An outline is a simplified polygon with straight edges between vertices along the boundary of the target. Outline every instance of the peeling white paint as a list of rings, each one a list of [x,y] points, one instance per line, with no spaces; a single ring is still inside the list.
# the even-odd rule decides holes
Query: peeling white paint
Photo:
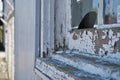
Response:
[[[114,49],[111,45],[107,44],[103,44],[104,52],[107,51],[110,53],[112,53]]]
[[[74,40],[71,38],[75,35],[73,35],[74,33],[71,34],[69,38],[69,48],[72,49],[77,49],[83,52],[92,53],[90,54],[95,54],[95,48],[94,50],[95,44],[92,39],[93,35],[93,33],[89,31],[84,31],[84,32],[79,34],[80,37],[76,40]],[[87,34],[86,35],[86,33],[87,33]]]
[[[55,67],[57,66],[61,66],[59,65],[55,64],[57,65],[55,66],[51,65],[50,65],[46,63],[41,60],[37,59],[36,65],[37,63],[36,67],[45,74],[49,76],[51,79],[56,80],[75,80],[75,79],[66,73],[65,73],[62,71],[61,71]],[[64,65],[62,63],[59,64]],[[47,60],[47,59],[46,58],[46,60]]]
[[[117,33],[117,37],[120,38],[120,33]]]
[[[104,56],[105,51],[101,48],[100,48],[98,53],[99,53],[100,56]]]
[[[95,30],[94,37],[94,42],[97,38],[98,40],[98,34],[97,30]]]
[[[113,32],[110,28],[108,37],[111,38],[112,38],[113,34]]]
[[[112,46],[113,46],[116,44],[114,43],[120,39],[116,37],[118,36],[113,36],[112,38],[112,42],[111,40],[112,44],[111,42]]]
[[[103,46],[102,46],[105,52],[106,50],[108,53],[112,53],[114,50],[114,48],[115,42],[119,40],[120,34],[119,33],[115,34],[114,33],[110,28],[109,32],[109,36],[108,34],[109,39],[108,44],[103,44]],[[102,39],[106,39],[105,38],[107,35],[107,30],[105,31],[106,30],[102,31],[106,34],[103,36],[102,35]],[[101,52],[101,51],[100,50],[100,52]]]
[[[102,31],[103,35],[101,33],[102,37],[102,41],[104,40],[108,41],[104,43],[105,42],[101,42],[100,43],[99,38],[101,39],[99,35],[98,37],[98,30],[95,30],[93,35],[93,32],[88,30],[84,30],[83,32],[81,31],[79,31],[79,34],[75,32],[74,32],[70,34],[69,32],[69,49],[76,49],[80,51],[88,53],[95,54],[96,52],[97,51],[99,55],[104,56],[102,55],[107,55],[109,53],[113,53],[115,49],[115,48],[116,42],[120,40],[120,35],[119,31],[118,33],[115,32],[111,29],[105,29]],[[78,38],[74,40],[73,37],[73,36],[75,36]],[[98,50],[94,47],[98,46],[99,50]],[[96,44],[96,42],[97,40],[98,41],[97,43],[99,44]],[[118,52],[119,50],[116,49]],[[78,35],[73,35],[76,34]],[[99,46],[100,45],[102,46]]]
[[[62,51],[56,51],[57,54],[62,53],[63,53],[63,49]]]
[[[107,37],[107,33],[108,31],[107,30],[103,30],[104,36],[103,34],[102,39],[105,39]]]

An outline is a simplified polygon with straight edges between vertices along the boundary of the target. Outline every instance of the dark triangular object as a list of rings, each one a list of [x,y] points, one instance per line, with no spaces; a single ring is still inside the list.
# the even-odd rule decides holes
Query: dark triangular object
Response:
[[[0,19],[0,26],[3,26],[3,23]]]
[[[0,41],[0,51],[5,51],[5,49],[2,43]]]
[[[97,13],[93,11],[92,11],[88,13],[87,13],[82,20],[79,25],[78,29],[90,28],[94,28],[93,27],[96,21],[97,15]]]

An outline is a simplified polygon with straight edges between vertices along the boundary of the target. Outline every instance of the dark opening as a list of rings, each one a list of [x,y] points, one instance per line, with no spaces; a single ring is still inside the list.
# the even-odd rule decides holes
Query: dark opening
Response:
[[[5,49],[3,43],[3,23],[0,19],[0,51],[4,51]]]
[[[71,12],[72,16],[71,21],[72,27],[77,27],[80,23],[86,14],[92,11],[96,12],[97,14],[98,12],[98,0],[71,0]],[[99,23],[97,21],[97,20],[97,18],[95,24]]]
[[[97,13],[93,11],[92,11],[88,13],[87,13],[82,20],[79,25],[78,29],[93,28],[96,21],[97,15]]]
[[[4,25],[2,21],[1,20],[1,19],[0,20],[0,51],[4,51],[5,49],[3,44],[4,40],[3,42],[4,32]],[[0,12],[4,12],[3,11],[3,0],[1,0],[0,3],[1,4],[0,7]],[[1,18],[4,18],[4,15],[1,13],[0,14],[0,18]]]

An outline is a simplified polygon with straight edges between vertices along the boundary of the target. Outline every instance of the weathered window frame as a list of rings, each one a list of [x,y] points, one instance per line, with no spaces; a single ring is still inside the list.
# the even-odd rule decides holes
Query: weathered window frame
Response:
[[[49,28],[49,32],[54,28],[54,7],[52,6],[56,5],[53,3],[55,3],[54,1],[56,0],[48,0],[47,4],[49,5],[46,5],[50,7],[48,8],[49,7],[44,7],[44,1],[47,1],[45,0],[38,0],[36,7],[36,22],[37,20],[36,25],[36,44],[35,42],[36,47],[35,50],[36,48],[35,52],[36,50],[35,62],[36,64],[36,60],[42,57],[44,57],[43,53],[44,49],[43,45],[44,47],[43,40],[44,42],[43,36],[44,38],[43,30],[44,32],[44,27],[42,27],[46,24],[44,22],[44,17],[42,17],[46,14],[44,14],[44,10],[47,9],[49,13],[48,16],[49,17],[48,20],[48,24],[51,26],[53,26],[50,30]],[[97,5],[99,5],[98,10],[99,8],[98,13],[98,25],[93,26],[97,28],[101,28],[116,27],[120,27],[120,24],[111,24],[107,25],[103,24],[103,13],[102,15],[103,11],[103,0],[98,0],[99,4]],[[49,47],[53,48],[54,46],[54,41],[53,37],[54,39],[54,35],[55,34],[51,33],[52,37],[48,40],[53,42],[51,44]],[[66,30],[68,31],[72,29],[73,27],[66,25],[68,29]],[[71,15],[69,15],[67,19],[71,19]],[[51,50],[49,55],[52,55],[52,51]],[[68,11],[68,12],[69,13],[71,10]],[[53,17],[52,18],[52,19],[49,18]],[[48,34],[49,36],[51,35],[49,34]]]
[[[104,22],[103,18],[104,20],[103,15],[103,0],[98,0],[98,25],[96,25],[93,27],[100,28],[109,28],[116,27],[120,27],[120,24],[119,23],[111,24],[104,24],[103,20]]]
[[[52,53],[52,49],[50,49],[54,47],[54,33],[53,35],[54,31],[53,32],[54,28],[54,12],[53,14],[54,10],[54,0],[50,0],[52,1],[48,0],[47,1],[45,0],[38,0],[36,3],[36,41],[35,46],[36,44],[35,52],[36,50],[36,57],[35,55],[36,59],[38,57],[45,57],[44,52],[46,55],[47,51],[46,52],[47,48],[51,48],[48,50],[51,54]],[[46,42],[45,40],[46,38]],[[51,55],[50,53],[49,55]],[[45,31],[46,30],[48,31]]]
[[[45,13],[45,9],[46,9],[48,13],[47,12],[47,16],[49,19],[47,23],[47,27],[52,26],[54,27],[48,29],[48,33],[50,34],[46,35],[49,37],[48,41],[50,45],[47,47],[51,48],[52,51],[48,50],[50,51],[50,54],[48,55],[52,55],[53,49],[55,45],[54,44],[54,34],[55,36],[54,32],[54,28],[56,28],[53,26],[56,26],[54,21],[55,17],[54,11],[55,13],[55,6],[54,8],[55,4],[55,0],[51,0],[51,1],[48,0],[47,3],[48,4],[46,8],[45,4],[46,6],[45,2],[47,2],[43,0],[39,0],[37,3],[36,10],[36,16],[37,14],[36,21],[36,57],[44,57],[44,53],[43,55],[44,50],[44,46],[43,42],[44,44],[44,40],[43,36],[44,38],[44,32],[43,34],[45,27],[42,26],[46,26],[45,20],[44,18],[44,14],[46,18],[46,15],[43,13]],[[116,27],[120,27],[120,24],[116,23],[117,24],[104,24],[103,21],[104,17],[103,19],[103,0],[98,0],[98,17],[97,15],[98,19],[97,17],[98,21],[98,24],[93,26],[96,28],[107,28]],[[72,29],[76,27],[68,26],[68,29],[67,27],[66,31],[70,31]],[[67,19],[71,19],[71,17],[73,16],[69,15],[68,14]],[[65,11],[67,12],[71,14],[70,12],[72,11],[70,9],[69,11]],[[51,33],[52,32],[54,33]]]
[[[103,5],[104,0],[98,0],[98,8],[97,6],[98,10],[97,19],[98,23],[93,26],[96,28],[109,28],[116,27],[120,27],[120,23],[106,24],[104,24],[103,12],[103,8],[104,4]],[[77,26],[75,27],[76,26],[72,26],[72,28],[77,28]]]

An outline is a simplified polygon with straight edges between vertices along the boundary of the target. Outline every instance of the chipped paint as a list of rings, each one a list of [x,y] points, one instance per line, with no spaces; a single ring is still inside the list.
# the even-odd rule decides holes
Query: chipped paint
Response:
[[[112,38],[113,32],[110,28],[108,37],[111,38]]]
[[[120,37],[120,33],[117,33],[117,37]]]
[[[70,49],[78,49],[81,50],[82,52],[89,52],[89,53],[93,53],[94,54],[94,51],[95,49],[94,48],[95,47],[94,42],[92,41],[93,40],[93,33],[91,31],[87,31],[86,30],[82,32],[79,32],[79,34],[77,33],[73,33],[72,36],[71,35],[69,40],[70,42],[69,42],[69,47]],[[76,36],[76,39],[73,37],[72,36]],[[74,44],[71,44],[71,43],[74,43]],[[77,34],[75,35],[75,34]],[[79,36],[78,36],[79,35]]]
[[[109,28],[104,29],[89,29],[75,30],[67,35],[69,35],[69,49],[76,49],[82,52],[84,52],[92,54],[99,54],[100,56],[104,56],[109,54],[111,53],[115,53],[120,52],[120,29],[118,28]]]
[[[105,39],[107,37],[107,33],[108,31],[107,30],[103,30],[104,36],[103,34],[102,39]]]
[[[36,64],[38,65],[36,67],[44,73],[44,74],[49,75],[49,77],[53,80],[74,80],[76,79],[66,73],[60,70],[59,71],[59,67],[62,67],[62,69],[66,70],[64,69],[67,68],[65,69],[69,68],[67,67],[64,68],[63,66],[66,64],[60,63],[58,65],[58,62],[59,61],[54,61],[53,63],[53,60],[49,59],[43,59],[45,60],[43,61],[44,60],[37,59]],[[46,63],[44,61],[46,61],[48,61],[49,60],[48,64],[47,62]],[[56,62],[57,62],[57,64],[55,64]],[[50,66],[50,64],[51,64],[51,65]]]

